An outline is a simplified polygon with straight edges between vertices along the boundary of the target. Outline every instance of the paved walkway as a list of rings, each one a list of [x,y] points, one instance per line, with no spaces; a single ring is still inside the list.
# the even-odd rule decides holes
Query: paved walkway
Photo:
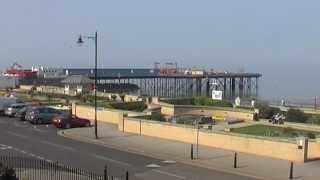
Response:
[[[247,175],[264,179],[288,179],[290,162],[288,161],[269,158],[242,153],[238,153],[238,168],[233,169],[234,152],[222,149],[199,146],[197,154],[197,149],[195,146],[194,151],[195,157],[199,156],[197,160],[190,160],[190,153],[191,145],[185,143],[138,135],[119,132],[116,125],[110,124],[100,123],[98,131],[99,133],[99,138],[97,141],[94,137],[94,128],[81,128],[65,130],[59,132],[60,135],[71,138],[115,148],[121,150],[132,152],[145,155],[159,158],[173,162],[176,161],[222,171],[226,172],[230,172],[243,175]],[[302,163],[294,163],[294,175],[295,179],[312,179],[317,180],[320,176],[320,161],[312,161],[314,162]]]

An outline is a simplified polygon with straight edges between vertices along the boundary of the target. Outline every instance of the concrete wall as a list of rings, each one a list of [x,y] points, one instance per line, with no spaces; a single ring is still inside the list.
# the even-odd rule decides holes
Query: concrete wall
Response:
[[[160,103],[161,107],[161,113],[165,115],[171,116],[185,114],[196,115],[217,116],[226,118],[227,117],[233,117],[245,120],[253,120],[254,116],[254,112],[252,111],[241,110],[230,108],[209,107],[194,106],[182,105],[173,105],[165,103]]]
[[[130,102],[141,101],[143,100],[139,97],[141,96],[133,95],[125,95],[124,101],[126,102]]]
[[[308,155],[308,159],[313,160],[320,160],[320,143],[318,142],[309,142]]]
[[[303,162],[306,160],[304,149],[299,149],[296,143],[283,142],[261,139],[238,136],[233,135],[221,134],[209,132],[199,131],[199,144],[204,145],[211,147],[215,147],[235,151],[265,156],[287,160]],[[124,120],[119,121],[119,130],[132,133],[140,134],[140,129],[142,135],[150,136],[189,143],[196,144],[197,134],[197,130],[195,129],[166,123],[154,122],[129,118],[125,118]]]
[[[207,146],[230,150],[234,151],[254,154],[293,161],[303,162],[309,159],[318,159],[320,156],[320,143],[314,142],[310,142],[307,144],[303,144],[303,146],[300,150],[296,142],[286,142],[269,139],[244,136],[222,133],[218,133],[210,131],[199,131],[199,144]],[[98,116],[98,121],[117,124],[119,131],[121,131],[150,136],[183,142],[191,144],[191,143],[196,144],[197,136],[197,130],[189,126],[177,125],[173,124],[134,118],[123,117],[129,113],[127,112],[107,109],[99,109],[97,114]],[[94,118],[94,108],[86,106],[75,106],[73,103],[72,109],[74,114],[81,117],[93,120]]]
[[[23,90],[27,90],[28,91],[32,89],[33,85],[20,85],[20,89]]]
[[[174,116],[175,114],[175,109],[174,105],[169,104],[165,103],[160,103],[161,109],[161,114],[169,116]]]
[[[114,110],[107,109],[103,109],[99,108],[97,112],[97,120],[103,122],[116,124],[120,123],[118,122],[123,119],[123,112]],[[81,106],[73,104],[72,107],[72,112],[79,117],[88,119],[92,121],[93,123],[95,115],[94,113],[94,109],[93,107],[85,106]]]
[[[76,94],[74,90],[69,90],[69,92],[67,92],[66,93],[65,88],[54,86],[39,86],[35,89],[39,92],[45,93],[60,94],[74,95]]]

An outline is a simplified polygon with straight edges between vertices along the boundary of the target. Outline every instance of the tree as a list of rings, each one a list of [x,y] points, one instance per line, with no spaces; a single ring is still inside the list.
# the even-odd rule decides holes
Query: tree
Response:
[[[114,93],[113,95],[112,93],[111,98],[113,101],[116,101],[117,97]]]
[[[308,119],[308,118],[307,114],[302,111],[299,109],[294,109],[290,108],[287,112],[287,118],[286,116],[287,121],[292,122],[305,123]]]
[[[256,105],[259,110],[259,118],[266,119],[271,119],[273,115],[274,115],[281,112],[281,110],[279,108],[275,107],[271,107],[267,104],[269,103],[260,103]]]

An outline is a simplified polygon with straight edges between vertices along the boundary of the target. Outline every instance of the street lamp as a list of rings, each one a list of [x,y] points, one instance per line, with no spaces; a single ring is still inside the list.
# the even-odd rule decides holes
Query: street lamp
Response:
[[[97,48],[98,42],[97,44],[98,39],[97,37],[97,33],[96,31],[94,36],[84,36],[80,35],[78,39],[77,44],[82,45],[84,43],[83,38],[90,39],[95,41],[95,74],[94,89],[94,93],[95,109],[94,113],[95,115],[94,121],[95,129],[95,138],[98,139],[97,120]]]

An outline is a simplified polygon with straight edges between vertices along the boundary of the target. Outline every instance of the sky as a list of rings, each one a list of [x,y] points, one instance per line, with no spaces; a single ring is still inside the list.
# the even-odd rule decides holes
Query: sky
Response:
[[[26,67],[34,65],[40,65],[56,67],[72,67],[85,68],[93,66],[94,44],[90,40],[80,47],[76,43],[79,34],[91,35],[97,30],[99,36],[98,41],[99,67],[110,68],[117,68],[152,67],[155,61],[161,62],[176,61],[182,67],[193,67],[222,70],[237,71],[244,68],[247,72],[258,72],[262,74],[260,93],[263,98],[301,100],[312,102],[314,96],[320,96],[319,70],[320,25],[319,21],[320,13],[320,1],[314,0],[303,1],[299,0],[269,0],[265,1],[251,0],[226,0],[222,1],[212,0],[112,0],[97,0],[93,1],[83,0],[30,0],[26,1],[10,0],[2,0],[0,8],[0,69],[5,69],[15,61]]]

